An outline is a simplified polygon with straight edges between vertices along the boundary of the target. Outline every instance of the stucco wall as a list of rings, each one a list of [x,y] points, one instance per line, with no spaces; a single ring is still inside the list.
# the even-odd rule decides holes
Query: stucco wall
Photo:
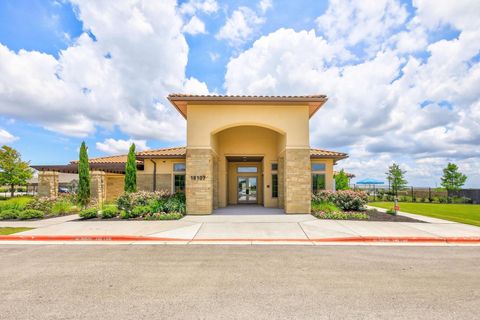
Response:
[[[309,148],[309,113],[307,105],[251,105],[247,104],[241,105],[222,105],[218,104],[212,105],[188,104],[187,115],[187,147],[211,147],[215,148],[214,144],[211,140],[212,135],[225,129],[241,125],[245,125],[260,126],[272,129],[282,133],[287,133],[285,144],[291,147],[298,147]]]

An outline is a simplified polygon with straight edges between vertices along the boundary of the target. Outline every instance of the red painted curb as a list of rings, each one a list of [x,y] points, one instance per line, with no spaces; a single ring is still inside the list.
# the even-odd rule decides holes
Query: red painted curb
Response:
[[[137,242],[148,241],[175,242],[257,242],[330,242],[353,243],[371,243],[375,242],[398,243],[480,243],[480,237],[389,237],[353,237],[331,238],[307,239],[276,238],[272,239],[253,238],[239,239],[241,238],[201,239],[195,239],[169,238],[137,236],[113,235],[1,235],[0,241],[92,241],[96,242],[111,241],[133,241]]]

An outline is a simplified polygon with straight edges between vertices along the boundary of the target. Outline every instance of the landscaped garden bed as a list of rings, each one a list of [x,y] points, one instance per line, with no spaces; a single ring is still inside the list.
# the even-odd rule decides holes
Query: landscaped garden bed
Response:
[[[28,197],[22,196],[0,201],[0,220],[34,220],[57,217],[72,214],[79,213],[79,208],[72,203],[74,202],[70,196],[63,196],[55,198],[51,198],[39,197],[41,198]]]
[[[172,195],[167,192],[159,191],[154,192],[144,192],[126,193],[119,197],[115,204],[105,204],[100,208],[94,207],[83,210],[79,213],[81,220],[142,220],[177,220],[183,218],[186,212],[186,206],[185,195],[182,193],[177,193]]]
[[[367,210],[366,207],[368,201],[368,197],[366,193],[359,191],[341,190],[336,192],[326,191],[322,191],[312,196],[312,215],[320,219],[343,220],[385,221],[400,222],[423,222],[418,220],[393,214],[383,212],[373,209]]]

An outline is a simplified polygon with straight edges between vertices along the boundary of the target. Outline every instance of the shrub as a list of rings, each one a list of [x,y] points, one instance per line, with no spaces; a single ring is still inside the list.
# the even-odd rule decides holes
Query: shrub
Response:
[[[15,209],[7,209],[0,212],[0,220],[4,220],[17,219],[18,215],[19,215],[19,211]]]
[[[183,216],[183,214],[177,212],[165,213],[161,213],[155,212],[157,213],[150,213],[145,215],[144,219],[147,220],[177,220],[182,218]]]
[[[0,211],[7,210],[16,210],[20,211],[26,208],[26,206],[35,198],[29,197],[15,197],[13,198],[9,198],[8,200],[2,201],[0,203]]]
[[[345,220],[368,220],[369,216],[365,213],[357,212],[329,212],[331,213],[325,212],[316,212],[312,214],[319,219],[324,219]]]
[[[186,203],[185,194],[183,193],[177,193],[168,198],[165,204],[165,212],[169,213],[174,212],[182,214],[182,215],[186,213]]]
[[[83,219],[89,219],[96,218],[98,215],[98,210],[95,208],[87,208],[89,209],[85,209],[81,211],[80,210],[79,216]]]
[[[32,209],[28,209],[21,211],[18,215],[18,219],[23,220],[36,219],[40,219],[45,217],[45,215],[43,211]]]
[[[136,218],[144,215],[145,214],[149,213],[152,211],[150,207],[151,206],[146,205],[144,206],[138,206],[133,208],[129,214],[130,218]]]
[[[128,211],[132,210],[135,206],[143,206],[148,205],[149,201],[156,200],[165,199],[169,196],[169,192],[163,191],[148,192],[144,191],[132,193],[125,193],[117,199],[117,205],[119,209]]]
[[[119,216],[122,219],[128,219],[130,218],[129,213],[125,210],[121,210]]]
[[[60,215],[65,215],[70,213],[72,208],[72,204],[70,202],[63,199],[60,200],[56,201],[55,201],[52,206],[51,210],[51,214],[55,216]]]
[[[314,194],[313,201],[314,203],[321,202],[327,202],[332,203],[342,210],[347,211],[359,211],[363,210],[368,201],[368,197],[367,194],[361,191],[342,190],[334,192],[330,191],[321,191],[315,195]]]
[[[330,213],[342,211],[334,204],[329,202],[315,202],[313,203],[312,204],[312,212],[321,212]]]
[[[43,197],[38,197],[36,198],[35,198],[25,206],[25,209],[31,209],[38,210],[44,212],[45,215],[51,215],[53,206],[56,201],[56,199],[55,198]]]
[[[118,213],[118,208],[117,210],[116,206],[107,206],[102,209],[100,214],[102,219],[107,219],[116,217]]]

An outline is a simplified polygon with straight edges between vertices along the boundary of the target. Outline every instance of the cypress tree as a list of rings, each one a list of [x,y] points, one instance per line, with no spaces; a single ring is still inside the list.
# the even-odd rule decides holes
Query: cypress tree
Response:
[[[137,188],[136,185],[136,170],[137,170],[136,166],[135,145],[136,144],[132,144],[129,150],[125,170],[125,176],[124,191],[127,192],[135,192]]]
[[[79,204],[84,207],[89,203],[90,199],[90,181],[89,164],[88,159],[87,148],[84,141],[82,142],[80,150],[78,168],[79,179],[78,192],[77,196]]]

